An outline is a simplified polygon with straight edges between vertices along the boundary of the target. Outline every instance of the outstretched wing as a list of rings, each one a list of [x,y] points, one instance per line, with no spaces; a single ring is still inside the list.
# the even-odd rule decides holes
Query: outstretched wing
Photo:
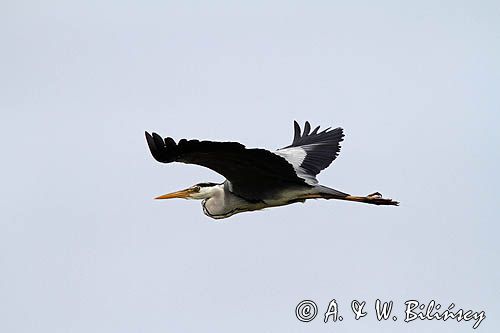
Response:
[[[298,175],[309,183],[317,183],[315,177],[322,170],[328,167],[338,155],[340,148],[340,142],[342,142],[344,136],[342,128],[336,128],[331,130],[328,128],[318,133],[320,126],[317,126],[311,133],[311,124],[306,120],[304,130],[302,134],[298,123],[294,120],[294,138],[292,144],[275,152],[289,161],[294,167]]]
[[[218,142],[181,139],[177,144],[170,136],[164,139],[154,132],[151,136],[147,131],[146,134],[147,143],[153,156],[157,161],[165,163],[176,162],[199,165],[209,168],[225,177],[232,185],[232,192],[249,200],[259,200],[286,186],[294,184],[307,186],[303,179],[298,177],[292,165],[282,157],[263,149],[248,149],[238,142]]]

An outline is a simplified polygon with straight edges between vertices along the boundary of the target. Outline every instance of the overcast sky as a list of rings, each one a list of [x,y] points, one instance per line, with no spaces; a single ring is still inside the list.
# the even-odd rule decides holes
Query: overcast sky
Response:
[[[413,299],[487,313],[477,332],[492,332],[500,330],[499,206],[500,10],[499,1],[381,1],[253,2],[85,1],[1,1],[0,6],[0,147],[2,152],[0,198],[0,332],[332,332],[472,332],[473,322],[429,321],[404,322],[404,302]],[[145,129],[167,136],[244,142],[246,146],[274,149],[291,144],[294,120],[329,127],[343,126],[346,136],[338,159],[318,177],[322,184],[353,194],[364,195],[377,191],[402,202],[400,207],[380,207],[347,202],[317,201],[237,215],[219,222],[204,216],[199,202],[180,200],[157,202],[151,198],[204,181],[223,181],[221,176],[205,168],[178,164],[164,165],[152,160],[144,139]],[[296,305],[303,299],[315,300],[320,313],[310,324],[298,321],[294,313]],[[397,321],[378,322],[374,313],[374,300],[393,301]],[[323,315],[331,299],[338,301],[342,322],[323,324]],[[367,317],[355,322],[349,303],[353,300],[366,301]]]

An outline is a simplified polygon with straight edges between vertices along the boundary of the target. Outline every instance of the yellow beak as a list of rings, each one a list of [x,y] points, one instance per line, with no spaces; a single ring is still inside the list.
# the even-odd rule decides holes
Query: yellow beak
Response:
[[[186,189],[180,191],[174,192],[156,197],[155,199],[162,199],[181,198],[188,198],[191,194],[194,191],[190,189]]]

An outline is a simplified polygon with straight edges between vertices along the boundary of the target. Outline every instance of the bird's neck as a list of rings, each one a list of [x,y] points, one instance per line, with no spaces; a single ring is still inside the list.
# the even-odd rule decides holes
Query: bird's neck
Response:
[[[219,184],[206,191],[210,193],[210,196],[202,201],[203,210],[206,215],[214,218],[218,218],[218,216],[226,214],[225,195],[224,186],[223,184]]]

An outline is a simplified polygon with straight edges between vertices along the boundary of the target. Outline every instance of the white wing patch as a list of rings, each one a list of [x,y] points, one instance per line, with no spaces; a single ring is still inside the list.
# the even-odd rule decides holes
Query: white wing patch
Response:
[[[290,147],[292,148],[281,149],[274,152],[272,152],[284,158],[296,169],[301,165],[307,155],[305,150],[303,148],[297,147]]]
[[[314,176],[307,173],[306,170],[301,167],[301,163],[302,164],[307,155],[306,150],[300,147],[289,147],[291,148],[280,149],[273,152],[275,154],[283,158],[292,165],[298,177],[304,179],[306,183],[310,185],[314,185],[318,183],[318,182]]]

